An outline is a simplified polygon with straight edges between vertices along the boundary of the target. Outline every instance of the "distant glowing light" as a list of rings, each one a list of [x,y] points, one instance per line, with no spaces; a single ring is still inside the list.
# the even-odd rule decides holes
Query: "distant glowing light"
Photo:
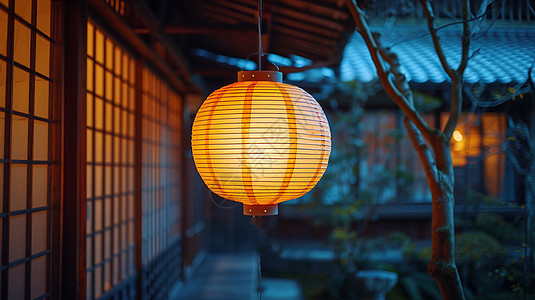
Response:
[[[460,133],[461,132],[457,130],[455,131],[454,131],[453,135],[453,139],[457,142],[458,142],[462,141],[463,137],[464,136]]]

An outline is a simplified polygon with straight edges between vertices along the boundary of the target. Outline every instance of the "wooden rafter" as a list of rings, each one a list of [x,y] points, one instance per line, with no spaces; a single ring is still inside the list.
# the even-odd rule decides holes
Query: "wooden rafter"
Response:
[[[349,18],[349,14],[345,10],[341,10],[322,5],[310,1],[296,0],[280,0],[280,2],[292,7],[309,12],[320,15],[336,20],[346,20]]]
[[[273,22],[281,24],[283,26],[292,27],[298,30],[302,30],[306,32],[317,34],[328,38],[335,39],[339,39],[341,35],[341,31],[337,31],[332,29],[325,28],[317,24],[300,21],[297,21],[291,18],[286,18],[279,15],[273,15]]]

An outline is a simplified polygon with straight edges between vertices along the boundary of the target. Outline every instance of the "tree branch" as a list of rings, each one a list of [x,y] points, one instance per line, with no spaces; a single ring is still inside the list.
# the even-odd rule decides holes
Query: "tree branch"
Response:
[[[432,38],[433,44],[441,64],[446,73],[450,76],[450,78],[455,76],[454,72],[448,64],[443,50],[438,37],[437,30],[434,23],[435,16],[433,11],[431,2],[428,0],[420,0],[427,22],[428,28]],[[467,22],[463,24],[468,24]]]
[[[390,45],[388,46],[393,47],[399,45],[408,41],[413,40],[419,39],[431,34],[437,32],[450,26],[459,24],[468,23],[475,21],[484,17],[491,12],[489,11],[486,12],[480,15],[467,20],[462,20],[449,23],[440,26],[435,28],[434,30],[410,37]]]
[[[462,55],[460,64],[456,71],[461,77],[467,65],[469,58],[469,54],[471,37],[471,33],[470,26],[468,22],[463,23],[462,46]],[[470,5],[468,0],[463,0],[462,3],[463,3],[462,8],[462,13],[463,21],[468,21],[470,14]]]
[[[437,171],[433,157],[428,147],[423,140],[421,134],[411,121],[404,115],[403,122],[405,127],[408,134],[408,136],[412,143],[422,164],[424,171],[427,180],[430,185],[438,185],[438,180]],[[436,191],[438,187],[434,188],[430,188],[431,191]]]
[[[403,111],[420,131],[426,140],[433,142],[433,131],[416,111],[410,101],[403,92],[399,90],[397,85],[392,82],[391,70],[386,67],[385,62],[380,53],[379,47],[376,41],[368,27],[364,18],[364,13],[358,6],[355,0],[346,0],[346,3],[354,19],[359,32],[363,38],[367,46],[377,70],[378,77],[387,93],[392,99]]]
[[[449,142],[460,117],[462,105],[462,81],[456,75],[452,79],[452,92],[450,110],[447,122],[442,131],[444,133],[445,137]]]
[[[469,55],[471,35],[470,27],[468,22],[463,22],[462,47],[462,57],[458,68],[454,72],[447,63],[444,53],[439,41],[436,33],[432,33],[433,41],[438,56],[444,69],[451,79],[452,83],[452,97],[450,107],[450,111],[448,119],[443,131],[445,138],[449,141],[458,122],[461,113],[462,103],[462,81],[464,70],[465,70],[469,59]],[[434,27],[434,18],[429,1],[421,0],[420,1],[424,7],[424,12],[428,21],[428,25],[430,32]],[[470,11],[468,0],[463,0],[462,12],[463,21],[467,21],[469,19]]]
[[[413,97],[412,92],[410,88],[406,79],[405,75],[401,73],[399,60],[397,54],[390,51],[390,48],[383,47],[379,39],[380,35],[379,33],[371,33],[376,42],[379,53],[381,55],[382,59],[386,61],[390,67],[390,71],[395,79],[396,88],[402,93],[410,106],[413,106]]]

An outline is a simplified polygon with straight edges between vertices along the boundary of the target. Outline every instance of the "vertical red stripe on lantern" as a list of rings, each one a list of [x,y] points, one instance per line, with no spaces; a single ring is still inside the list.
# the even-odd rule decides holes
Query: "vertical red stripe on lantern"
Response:
[[[286,109],[286,117],[288,125],[289,135],[289,143],[290,148],[289,150],[285,173],[281,188],[275,198],[271,203],[272,204],[277,203],[284,194],[288,187],[291,181],[294,171],[296,161],[297,149],[297,123],[296,119],[294,106],[291,98],[285,87],[279,84],[279,89],[283,98]]]
[[[245,99],[243,103],[242,118],[241,117],[242,131],[241,129],[242,135],[241,143],[242,149],[242,179],[245,190],[248,198],[252,203],[257,204],[258,203],[255,197],[253,188],[252,184],[251,167],[248,150],[249,144],[251,119],[252,101],[253,97],[254,89],[257,83],[256,81],[251,81],[249,85],[245,94]]]
[[[316,170],[309,183],[304,190],[307,191],[316,185],[316,180],[320,174],[320,170],[322,175],[324,171],[322,167],[325,153],[326,152],[322,150],[320,156],[320,158],[317,165]],[[321,117],[316,110],[316,113],[320,126],[322,134],[321,145],[321,146],[324,150],[325,147],[325,138],[323,125],[321,123]]]
[[[209,172],[209,173],[217,187],[217,188],[220,192],[224,193],[224,191],[218,179],[216,174],[213,170],[210,154],[210,136],[209,131],[210,133],[210,127],[213,115],[216,109],[216,107],[223,94],[224,93],[222,93],[215,97],[213,105],[210,108],[207,122],[206,127],[206,132],[208,133],[206,136],[205,144],[206,158],[206,162]]]

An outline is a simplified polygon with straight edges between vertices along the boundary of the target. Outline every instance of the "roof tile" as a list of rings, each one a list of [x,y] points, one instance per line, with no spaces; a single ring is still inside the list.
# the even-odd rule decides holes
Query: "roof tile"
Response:
[[[469,62],[465,74],[465,83],[519,83],[527,80],[527,72],[535,56],[535,30],[531,29],[507,28],[492,28],[487,31],[482,31],[475,35],[471,44],[471,51],[480,50]],[[421,83],[441,83],[450,82],[449,78],[442,68],[433,47],[432,40],[429,35],[421,37],[424,28],[412,26],[407,26],[382,36],[382,44],[390,47],[398,56],[402,67],[402,71],[410,82]],[[376,70],[366,46],[359,33],[355,33],[346,46],[341,64],[341,79],[346,82],[355,80],[369,82],[377,78]],[[461,31],[445,29],[439,32],[440,40],[449,63],[455,66],[459,63],[461,54]]]

